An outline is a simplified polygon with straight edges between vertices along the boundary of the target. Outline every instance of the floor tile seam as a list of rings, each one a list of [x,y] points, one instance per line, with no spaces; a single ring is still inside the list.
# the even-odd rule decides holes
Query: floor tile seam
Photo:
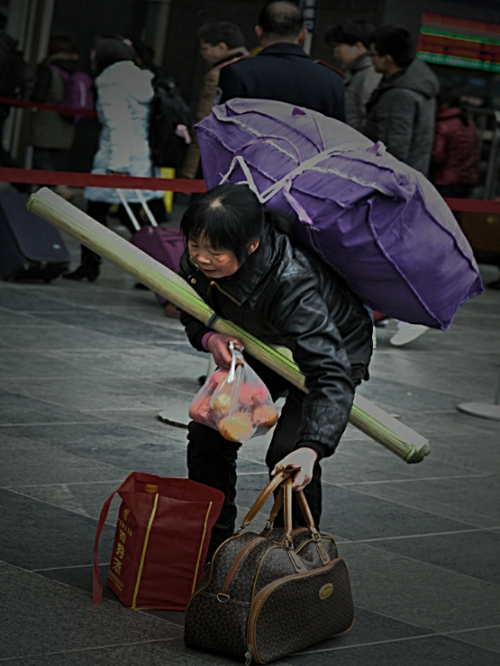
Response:
[[[23,484],[17,484],[14,486],[0,486],[0,489],[3,489],[15,491],[15,489],[45,488],[67,486],[90,486],[97,485],[114,484],[116,483],[121,484],[125,478],[129,475],[129,472],[124,470],[123,472],[125,476],[123,478],[98,481],[67,481],[56,483]]]
[[[460,642],[461,643],[488,651],[494,654],[500,654],[500,649],[494,649],[491,647],[487,647],[476,643],[472,643],[466,640],[461,635],[457,636],[451,634],[446,632],[441,632],[441,636],[447,637]],[[467,632],[478,631],[482,629],[488,629],[491,627],[483,627],[485,628],[468,629],[464,630],[460,630],[456,633],[463,633]],[[494,629],[495,628],[500,625],[495,625]]]
[[[84,595],[88,598],[92,600],[92,592],[90,591],[83,590],[67,582],[52,578],[48,578],[41,573],[35,570],[31,570],[23,569],[14,565],[10,565],[24,573],[29,574],[33,574],[45,582],[49,581],[54,584],[62,586],[70,590],[75,590]],[[167,619],[159,618],[146,611],[149,610],[140,608],[135,610],[143,615],[141,616],[148,618],[148,621],[155,622],[166,622],[172,626],[179,627],[179,625]],[[166,639],[152,639],[149,641],[138,641],[135,643],[127,644],[128,646],[145,642],[160,642],[164,640],[173,640],[179,637],[177,636]],[[101,606],[108,603],[115,604],[115,600],[103,599],[101,604],[92,604],[92,607],[99,605]],[[86,648],[73,650],[77,652],[88,649]],[[92,569],[94,565],[82,565]],[[109,566],[109,561],[103,565],[105,566]],[[71,652],[71,650],[66,650],[62,652]],[[97,649],[99,648],[88,648],[90,650]],[[104,564],[99,563],[99,567]]]
[[[457,630],[457,632],[447,632],[439,631],[435,632],[378,641],[367,642],[314,650],[310,650],[295,652],[290,656],[295,656],[316,654],[367,647],[372,646],[398,643],[431,638],[447,637],[483,649],[496,654],[500,651],[479,645],[469,643],[459,637],[455,639],[454,633],[462,633],[482,630],[483,629],[496,628],[500,625],[495,625],[491,627],[477,627],[464,630]],[[410,625],[413,626],[418,628],[418,625]]]
[[[295,652],[291,656],[295,656],[315,654],[326,653],[337,651],[361,648],[378,645],[383,645],[387,644],[405,642],[413,640],[426,639],[441,636],[436,632],[433,633],[419,634],[412,636],[408,636],[391,639],[346,645],[307,651]],[[410,625],[415,627],[418,625]]]
[[[73,425],[101,425],[108,422],[105,420],[101,419],[93,421],[92,420],[80,421],[51,421],[47,422],[19,423],[0,423],[0,428],[4,427],[8,428],[17,427],[33,427],[46,426]]]
[[[46,323],[40,324],[40,323],[4,324],[0,323],[0,329],[12,329],[23,328],[21,329],[30,328],[28,329],[35,328],[37,329],[42,328],[59,328],[61,323],[57,322],[58,323]]]
[[[408,504],[404,502],[394,500],[381,497],[353,488],[349,488],[349,492],[354,492],[364,496],[395,504],[396,506],[410,508],[434,516],[471,526],[471,527],[491,529],[491,526],[486,527],[483,525],[477,525],[470,521],[459,518],[453,518],[435,511],[418,507],[413,504]],[[336,486],[336,484],[326,481],[322,481],[324,484]],[[481,514],[475,514],[480,518],[481,518]],[[447,506],[453,506],[446,503],[444,504]]]
[[[378,551],[382,550],[384,553],[389,554],[401,559],[407,560],[412,563],[415,563],[422,566],[431,568],[464,579],[468,579],[476,583],[480,583],[494,589],[498,587],[499,593],[499,599],[500,597],[500,583],[496,583],[465,573],[453,569],[449,569],[443,566],[398,553],[382,548],[370,545],[364,547],[366,547]]]
[[[0,657],[0,662],[18,661],[22,659],[34,659],[42,657],[54,656],[70,654],[76,654],[116,648],[128,648],[136,646],[146,645],[156,643],[167,643],[173,641],[178,640],[179,636],[173,636],[168,638],[141,640],[143,641],[124,642],[116,644],[111,644],[99,646],[87,647],[56,651],[34,653],[30,653],[14,657]],[[176,627],[181,626],[166,620],[162,620]]]
[[[496,624],[494,625],[490,625],[478,627],[448,631],[446,632],[441,632],[447,635],[461,634],[465,633],[484,630],[494,629],[499,628],[500,630],[500,624]]]
[[[368,539],[363,539],[349,540],[349,543],[374,543],[386,541],[393,541],[420,538],[432,538],[438,536],[451,536],[461,534],[466,534],[482,532],[487,532],[496,533],[496,528],[474,528],[472,529],[437,532],[419,533],[408,535],[401,535],[385,537],[376,537]]]
[[[54,351],[53,347],[34,347],[26,348],[14,346],[4,341],[1,342],[6,348],[4,351],[16,350],[14,351],[23,353],[30,352],[47,352]],[[89,353],[100,352],[104,351],[102,347],[88,348],[87,347],[81,348],[80,347],[74,348],[68,347],[70,348],[57,348],[57,352],[64,352],[71,353],[76,351]],[[114,347],[106,351],[121,352],[125,353],[135,348],[131,346],[132,347]],[[148,348],[148,344],[139,343],[145,348]]]
[[[479,473],[468,474],[449,476],[427,477],[392,479],[374,481],[348,482],[338,482],[334,484],[342,487],[360,485],[358,486],[379,485],[394,483],[412,483],[424,481],[451,480],[466,478],[481,478],[485,476],[497,476],[496,474],[487,472],[481,472]]]
[[[39,503],[47,505],[69,513],[72,513],[81,517],[89,519],[97,523],[99,518],[95,518],[86,513],[82,513],[47,501],[39,498],[16,491],[17,490],[8,489],[8,492],[12,493]]]
[[[466,467],[455,462],[450,462],[450,461],[443,458],[435,457],[433,457],[433,460],[445,464],[449,464],[464,469],[468,469],[472,472],[482,472],[485,470],[481,470],[475,467]],[[497,472],[493,473],[489,472],[485,473],[492,476],[497,476],[500,474]]]
[[[39,574],[48,572],[53,571],[68,570],[88,568],[89,569],[93,569],[94,565],[92,562],[91,564],[71,565],[66,566],[52,567],[40,569],[26,569],[19,567],[23,572],[28,573],[34,573]],[[98,565],[99,567],[104,566],[109,566],[110,560],[105,562],[99,562]],[[61,580],[57,582],[62,582]],[[72,586],[66,583],[67,585]]]
[[[431,388],[427,388],[419,383],[409,383],[401,381],[391,380],[386,379],[386,376],[381,374],[379,375],[376,370],[370,370],[370,378],[376,380],[390,382],[405,388],[406,397],[414,397],[412,396],[408,396],[408,391],[411,392],[413,390],[436,394],[443,396],[457,402],[463,402],[466,398],[462,395],[451,393],[447,390],[442,389],[435,387]],[[446,410],[442,409],[426,409],[424,413],[439,413],[443,411],[452,411],[449,409]],[[463,375],[456,374],[461,378]],[[424,382],[424,376],[421,381]],[[491,376],[493,377],[493,372]]]

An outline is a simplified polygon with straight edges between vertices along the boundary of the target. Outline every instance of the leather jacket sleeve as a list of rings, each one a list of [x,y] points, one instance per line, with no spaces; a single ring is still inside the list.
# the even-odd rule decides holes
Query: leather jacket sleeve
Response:
[[[189,340],[192,346],[199,351],[207,351],[203,346],[201,341],[204,335],[209,332],[213,332],[213,329],[210,329],[197,319],[185,312],[181,311],[180,317],[180,321],[184,327]]]
[[[207,351],[203,346],[201,341],[204,335],[212,330],[194,317],[181,310],[180,321],[184,327],[189,340],[192,346],[199,351]],[[188,264],[187,252],[186,250],[181,258],[178,274],[189,283],[189,275],[187,270]]]
[[[317,451],[320,458],[332,455],[347,425],[354,396],[354,384],[350,375],[350,365],[343,341],[329,313],[325,302],[318,293],[313,278],[304,280],[304,275],[280,282],[278,289],[272,291],[272,300],[266,305],[273,328],[286,339],[295,361],[305,376],[308,393],[303,403],[302,424],[297,434],[296,448],[307,446]]]

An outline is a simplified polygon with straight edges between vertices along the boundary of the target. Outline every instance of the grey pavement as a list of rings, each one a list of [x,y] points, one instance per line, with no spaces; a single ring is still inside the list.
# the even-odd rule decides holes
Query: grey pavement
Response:
[[[197,377],[206,371],[207,357],[191,349],[178,322],[165,316],[150,292],[134,290],[132,278],[106,262],[98,282],[91,284],[57,280],[51,284],[0,283],[0,662],[36,666],[132,666],[229,664],[233,661],[183,647],[183,613],[129,610],[107,589],[102,607],[91,604],[91,565],[95,528],[102,503],[132,469],[168,476],[185,476],[185,430],[161,423],[157,414],[164,409],[185,409],[198,388]],[[431,455],[418,465],[408,465],[349,425],[336,455],[324,462],[324,531],[335,534],[351,575],[356,612],[355,626],[348,634],[306,649],[276,663],[294,666],[408,666],[449,665],[500,666],[500,422],[461,414],[455,407],[465,401],[493,402],[500,373],[500,292],[490,290],[461,309],[449,333],[431,331],[402,349],[388,345],[396,324],[378,330],[378,345],[371,368],[372,378],[359,391],[431,440]],[[237,503],[242,514],[251,504],[267,480],[264,459],[266,440],[252,440],[241,449]],[[109,561],[117,509],[116,501],[103,533],[100,560],[104,577]],[[495,268],[482,266],[486,281],[498,276]],[[68,244],[76,262],[78,245],[70,238]]]

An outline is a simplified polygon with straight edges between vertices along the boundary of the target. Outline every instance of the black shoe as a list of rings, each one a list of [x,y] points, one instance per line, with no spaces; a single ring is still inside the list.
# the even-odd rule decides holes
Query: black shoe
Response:
[[[489,283],[487,285],[488,288],[493,289],[500,290],[500,279],[497,280]]]
[[[78,281],[86,280],[89,282],[94,282],[97,278],[99,274],[99,264],[81,264],[77,269],[72,272],[63,274],[63,278],[66,279]]]

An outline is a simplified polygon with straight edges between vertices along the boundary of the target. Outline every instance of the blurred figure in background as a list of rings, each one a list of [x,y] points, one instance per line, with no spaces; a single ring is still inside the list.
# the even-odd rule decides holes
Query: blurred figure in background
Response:
[[[386,26],[376,29],[370,38],[370,54],[376,71],[382,74],[383,78],[372,94],[367,105],[367,119],[363,133],[375,142],[382,141],[390,154],[427,176],[433,141],[436,103],[435,99],[439,89],[439,81],[429,66],[415,57],[415,51],[411,34],[408,30],[395,26]],[[392,346],[403,346],[418,338],[427,330],[426,326],[399,321],[397,333],[389,340]]]
[[[478,149],[478,135],[476,127],[472,119],[468,117],[461,105],[460,98],[460,91],[452,85],[442,85],[437,98],[437,109],[434,139],[431,158],[430,180],[443,197],[469,198],[479,178],[479,167],[480,157]]]
[[[113,174],[149,177],[153,175],[153,169],[148,138],[150,106],[154,93],[152,86],[153,72],[139,68],[135,62],[136,54],[129,40],[120,36],[106,36],[98,39],[91,55],[92,66],[96,76],[97,102],[96,107],[102,127],[99,139],[99,148],[94,157],[92,173],[101,174]],[[96,220],[105,225],[110,205],[121,203],[116,189],[88,187],[84,189],[87,202],[87,213]],[[83,245],[81,251],[81,265],[74,271],[63,276],[65,279],[94,281],[99,275],[100,256]],[[143,194],[157,220],[161,221],[165,214],[161,191],[144,191]],[[134,190],[124,190],[124,196],[138,219],[142,206]],[[120,204],[119,213],[120,222],[132,232],[134,228],[124,208]]]
[[[312,61],[302,47],[307,34],[304,24],[303,12],[295,3],[282,0],[278,0],[266,4],[259,15],[255,33],[263,49],[254,57],[242,59],[223,68],[220,75],[221,104],[233,98],[245,98],[266,99],[280,101],[317,111],[325,115],[345,122],[345,97],[343,81],[339,74],[321,64]]]
[[[5,14],[0,13],[0,96],[13,99],[19,98],[27,99],[31,93],[33,84],[31,68],[23,59],[23,55],[17,48],[17,42],[5,32],[7,21]],[[8,104],[0,104],[0,167],[11,168],[20,168],[20,166],[3,146],[3,135],[4,127],[12,106]],[[28,191],[28,186],[20,183],[12,183],[20,193]]]
[[[339,24],[330,29],[325,36],[326,43],[332,47],[335,56],[345,71],[345,77],[344,82],[345,86],[346,116],[348,124],[359,131],[363,131],[367,116],[366,105],[373,91],[377,87],[383,75],[376,72],[369,51],[369,38],[373,31],[373,26],[364,20],[358,20]]]
[[[210,114],[212,107],[216,100],[221,69],[226,65],[248,55],[243,34],[238,26],[229,22],[222,21],[203,24],[198,31],[198,37],[200,44],[200,53],[209,66],[209,69],[205,75],[195,117],[197,123]],[[201,173],[197,175],[200,158],[199,146],[195,138],[188,151],[183,168],[182,176],[188,178],[202,177]]]
[[[58,112],[41,109],[37,109],[31,114],[30,131],[30,143],[34,146],[33,157],[33,168],[54,171],[66,171],[68,157],[75,135],[75,123],[73,117],[63,118]],[[35,84],[32,95],[32,100],[40,103],[57,105],[62,103],[66,96],[67,82],[70,76],[81,69],[78,60],[78,53],[71,39],[66,36],[52,36],[49,41],[46,58],[39,64],[36,75]]]
[[[365,135],[374,141],[382,141],[393,156],[424,174],[428,173],[434,133],[436,99],[439,89],[438,79],[428,65],[416,58],[412,37],[408,30],[394,26],[385,26],[377,29],[370,38],[370,53],[376,71],[383,75],[381,82],[374,91],[367,105],[367,119],[364,130]]]

